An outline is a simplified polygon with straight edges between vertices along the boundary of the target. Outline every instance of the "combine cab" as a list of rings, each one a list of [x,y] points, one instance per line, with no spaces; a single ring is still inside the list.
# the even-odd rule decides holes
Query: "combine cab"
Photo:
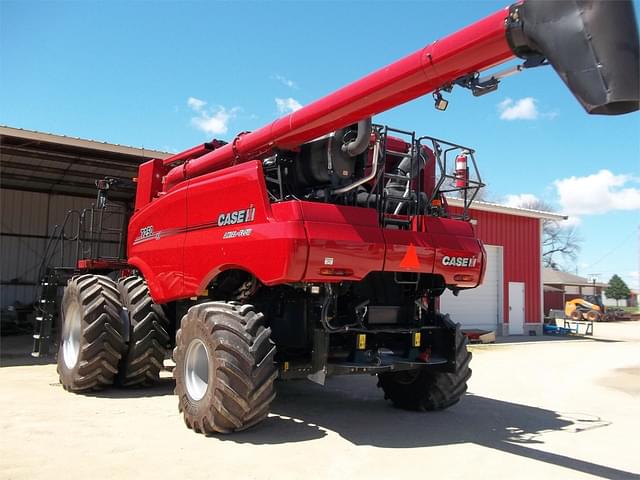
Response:
[[[188,426],[201,433],[230,432],[245,429],[263,420],[275,395],[274,379],[307,379],[322,384],[329,375],[376,374],[385,397],[398,407],[421,411],[447,408],[460,400],[471,373],[465,340],[458,325],[438,308],[438,297],[448,288],[455,293],[481,285],[487,256],[468,219],[468,208],[483,184],[478,171],[474,148],[373,123],[371,116],[431,92],[440,111],[447,106],[443,96],[457,86],[481,95],[495,90],[506,75],[550,63],[589,113],[618,114],[638,110],[638,38],[631,2],[552,2],[529,0],[504,9],[414,53],[252,133],[238,134],[230,143],[214,140],[163,160],[154,160],[140,165],[134,211],[128,222],[126,257],[105,262],[81,257],[68,281],[61,304],[58,368],[64,388],[78,393],[113,385],[142,386],[157,382],[165,353],[172,347],[178,404]],[[483,77],[479,73],[518,56],[525,61],[515,69]],[[463,214],[451,215],[446,198],[463,198]]]

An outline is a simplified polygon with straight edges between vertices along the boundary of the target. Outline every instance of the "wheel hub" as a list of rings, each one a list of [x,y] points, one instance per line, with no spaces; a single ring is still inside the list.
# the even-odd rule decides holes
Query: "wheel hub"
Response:
[[[81,327],[81,322],[82,318],[79,305],[77,303],[73,303],[65,313],[62,337],[63,344],[62,346],[63,360],[68,369],[73,369],[77,363],[80,351]]]
[[[188,346],[185,358],[185,370],[184,372],[186,391],[189,398],[194,401],[198,401],[202,399],[207,391],[209,383],[209,353],[204,343],[199,339],[193,339]]]

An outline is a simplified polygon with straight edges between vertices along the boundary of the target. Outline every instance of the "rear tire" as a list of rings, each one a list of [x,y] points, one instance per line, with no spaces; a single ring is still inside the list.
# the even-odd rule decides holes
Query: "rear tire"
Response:
[[[600,319],[600,313],[594,310],[589,310],[585,315],[587,321],[599,321]]]
[[[575,321],[579,321],[583,320],[582,312],[581,312],[577,309],[570,313],[570,318]]]
[[[118,287],[123,305],[128,312],[129,324],[129,342],[127,350],[119,366],[117,380],[118,385],[126,387],[134,387],[151,386],[159,381],[159,372],[163,367],[163,363],[169,340],[168,329],[168,320],[160,306],[156,305],[150,296],[146,282],[140,276],[131,276],[118,281]]]
[[[407,410],[422,411],[442,410],[451,406],[458,402],[467,389],[467,382],[472,372],[469,366],[472,355],[467,349],[467,339],[462,333],[460,327],[456,324],[455,329],[456,361],[456,373],[450,373],[434,371],[426,369],[378,374],[379,380],[378,386],[382,388],[385,394],[385,399],[391,400],[394,406]],[[453,322],[446,317],[442,320],[454,329]]]
[[[276,349],[270,338],[270,328],[265,328],[263,315],[255,311],[253,306],[221,302],[209,302],[192,307],[183,318],[176,339],[174,376],[176,381],[176,393],[179,398],[179,409],[183,414],[186,425],[201,434],[228,433],[246,429],[260,422],[267,416],[271,402],[275,398],[274,381],[277,376],[277,370],[273,360]]]
[[[106,276],[87,274],[73,277],[68,283],[64,291],[61,308],[62,329],[57,361],[57,366],[60,382],[66,390],[81,392],[99,389],[112,385],[118,370],[118,364],[126,347],[123,335],[123,321],[121,317],[122,308],[115,282]]]

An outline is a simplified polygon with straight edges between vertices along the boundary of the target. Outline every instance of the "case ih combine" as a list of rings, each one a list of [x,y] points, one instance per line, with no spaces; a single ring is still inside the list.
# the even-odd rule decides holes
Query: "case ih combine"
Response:
[[[264,419],[274,398],[274,380],[306,378],[322,384],[328,375],[376,374],[385,396],[400,408],[435,411],[455,404],[466,390],[470,357],[458,325],[438,310],[438,298],[447,288],[455,292],[482,284],[486,254],[468,218],[468,208],[482,184],[472,148],[372,123],[373,115],[432,92],[439,110],[447,106],[442,94],[459,85],[478,96],[495,90],[503,76],[550,63],[589,114],[624,114],[638,109],[638,34],[632,3],[583,1],[553,2],[526,0],[499,11],[254,132],[238,134],[230,143],[215,140],[170,157],[140,165],[134,211],[128,223],[126,258],[82,254],[72,269],[50,268],[45,276],[34,353],[45,353],[56,314],[55,289],[62,277],[66,282],[60,310],[58,369],[61,383],[68,391],[83,392],[114,385],[143,386],[156,382],[168,349],[174,348],[176,392],[187,425],[199,433],[230,432],[248,428]],[[524,62],[514,69],[482,78],[479,73],[519,56]],[[105,197],[111,182],[101,181],[99,202],[90,210],[101,215],[111,207]],[[455,217],[447,208],[447,195],[464,199],[463,212]],[[86,243],[87,213],[82,213],[78,241]]]

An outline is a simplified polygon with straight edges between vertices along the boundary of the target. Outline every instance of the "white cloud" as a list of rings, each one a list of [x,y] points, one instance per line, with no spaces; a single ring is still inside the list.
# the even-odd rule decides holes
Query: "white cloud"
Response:
[[[504,203],[505,205],[513,207],[520,207],[524,205],[533,204],[540,201],[538,197],[532,194],[525,193],[516,195],[512,194],[506,196]]]
[[[640,189],[630,186],[624,187],[629,184],[638,182],[629,175],[616,175],[608,170],[600,170],[598,173],[582,177],[573,176],[568,178],[558,180],[554,182],[558,194],[562,212],[571,215],[579,215],[602,214],[616,210],[640,210]]]
[[[207,102],[190,96],[187,101],[188,107],[192,109],[198,115],[191,118],[191,123],[198,129],[209,135],[219,135],[227,133],[229,121],[235,118],[240,109],[236,107],[228,109],[223,106],[217,106],[206,109]]]
[[[567,228],[576,227],[582,224],[582,218],[574,215],[570,215],[567,219],[562,221],[561,223],[561,227],[563,228]]]
[[[206,102],[197,98],[193,97],[189,97],[187,101],[187,105],[192,109],[196,111],[200,111],[206,106]]]
[[[509,121],[514,120],[536,120],[540,115],[536,105],[537,101],[531,97],[527,97],[515,101],[511,98],[507,98],[498,104],[498,109],[500,113],[500,119]]]
[[[275,102],[279,113],[285,113],[294,112],[303,107],[296,99],[289,97],[287,98],[275,98]]]
[[[272,76],[272,78],[278,81],[287,87],[297,89],[298,87],[296,83],[296,82],[278,74]]]

